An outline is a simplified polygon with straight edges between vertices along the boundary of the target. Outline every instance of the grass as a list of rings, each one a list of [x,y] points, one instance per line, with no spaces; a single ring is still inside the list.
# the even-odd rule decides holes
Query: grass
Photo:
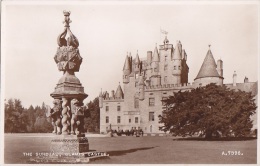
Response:
[[[110,159],[104,159],[92,161],[91,164],[256,164],[257,160],[257,140],[227,141],[217,141],[179,140],[172,137],[131,137],[89,137],[90,150],[103,151],[107,152],[110,156]],[[5,164],[25,164],[29,158],[23,155],[23,152],[30,152],[35,156],[36,153],[45,152],[49,152],[50,140],[54,138],[49,134],[5,134]],[[240,151],[244,155],[222,155],[223,152],[228,153],[228,151]]]

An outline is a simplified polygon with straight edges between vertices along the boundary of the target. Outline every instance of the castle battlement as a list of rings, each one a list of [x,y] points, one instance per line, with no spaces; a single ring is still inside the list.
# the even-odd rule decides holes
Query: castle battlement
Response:
[[[168,84],[149,86],[145,86],[145,90],[149,90],[154,89],[152,90],[157,89],[163,89],[161,90],[170,89],[168,88],[173,89],[179,89],[188,88],[192,88],[192,84],[190,83],[184,83],[182,84]]]

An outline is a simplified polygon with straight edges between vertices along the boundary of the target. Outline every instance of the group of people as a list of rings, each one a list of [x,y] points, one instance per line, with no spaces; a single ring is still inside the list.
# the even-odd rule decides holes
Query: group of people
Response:
[[[124,131],[123,129],[119,129],[118,127],[118,130],[111,130],[111,135],[113,136],[115,134],[118,136],[126,135],[127,136],[134,136],[138,137],[143,136],[144,133],[142,129],[138,127],[138,129],[135,128],[137,127],[132,127],[131,131],[130,129],[129,131],[128,129]]]

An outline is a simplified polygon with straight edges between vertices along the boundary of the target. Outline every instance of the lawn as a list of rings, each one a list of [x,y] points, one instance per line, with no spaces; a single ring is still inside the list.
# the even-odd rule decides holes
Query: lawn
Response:
[[[90,162],[93,164],[256,164],[257,160],[257,140],[235,141],[209,141],[187,140],[178,140],[174,137],[158,137],[160,136],[135,137],[92,137],[88,137],[90,146],[90,150],[103,151],[107,152],[111,157],[108,159],[102,159]],[[24,155],[23,153],[32,153],[34,157],[36,153],[45,152],[49,152],[50,140],[53,139],[53,135],[49,134],[5,134],[5,164],[25,164],[29,157]],[[228,151],[240,151],[244,155],[228,155]]]

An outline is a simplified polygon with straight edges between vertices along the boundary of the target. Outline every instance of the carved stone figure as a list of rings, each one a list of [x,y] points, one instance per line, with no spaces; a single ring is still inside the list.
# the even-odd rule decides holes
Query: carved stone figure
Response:
[[[79,105],[79,101],[77,99],[73,99],[71,102],[71,115],[72,113],[71,122],[71,134],[74,135],[76,134],[77,135],[81,134],[83,129],[84,117],[85,107],[83,107]]]
[[[61,134],[61,109],[62,111],[61,104],[61,100],[57,99],[54,99],[53,104],[54,104],[53,108],[49,108],[48,106],[48,109],[46,113],[46,116],[51,118],[52,120],[52,124],[54,129],[53,132],[55,134]]]

